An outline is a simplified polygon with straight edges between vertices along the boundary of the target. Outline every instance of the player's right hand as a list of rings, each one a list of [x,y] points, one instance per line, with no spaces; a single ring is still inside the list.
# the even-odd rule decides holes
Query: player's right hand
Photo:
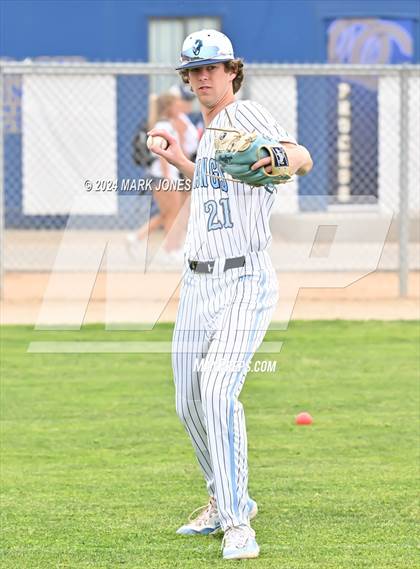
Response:
[[[164,158],[171,164],[178,168],[181,163],[187,159],[177,139],[171,135],[165,130],[159,129],[153,129],[147,132],[148,136],[159,136],[164,138],[168,143],[166,150],[158,146],[151,146],[150,149],[152,152]]]

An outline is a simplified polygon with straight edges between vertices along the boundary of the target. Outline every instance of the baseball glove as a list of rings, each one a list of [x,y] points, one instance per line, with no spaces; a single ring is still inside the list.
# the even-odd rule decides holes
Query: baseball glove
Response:
[[[233,129],[212,129],[222,131],[215,137],[215,158],[221,167],[223,171],[231,175],[233,179],[247,184],[251,186],[263,186],[269,184],[281,184],[292,180],[287,155],[280,143],[272,139],[256,133],[241,132]],[[251,166],[260,159],[268,156],[271,158],[271,173],[266,172],[267,166],[251,171]]]

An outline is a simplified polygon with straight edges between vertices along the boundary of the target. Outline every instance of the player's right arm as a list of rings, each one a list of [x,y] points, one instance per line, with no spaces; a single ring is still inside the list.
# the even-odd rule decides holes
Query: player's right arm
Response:
[[[168,146],[165,150],[157,146],[153,146],[149,149],[159,156],[165,158],[168,162],[174,166],[188,179],[192,180],[194,175],[195,164],[187,158],[176,138],[169,134],[166,130],[157,129],[153,129],[147,133],[150,136],[161,136],[168,142]]]

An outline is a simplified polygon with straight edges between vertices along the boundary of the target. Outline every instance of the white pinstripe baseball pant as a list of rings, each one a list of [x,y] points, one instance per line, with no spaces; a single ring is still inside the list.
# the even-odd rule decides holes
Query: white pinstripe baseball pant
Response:
[[[248,498],[247,438],[243,407],[238,398],[244,383],[249,362],[262,341],[271,319],[278,298],[277,279],[267,252],[263,251],[247,255],[245,267],[223,271],[224,259],[217,260],[212,274],[197,274],[188,269],[182,285],[180,301],[174,332],[172,360],[176,392],[176,410],[190,437],[206,481],[208,491],[217,501],[222,528],[248,523]],[[196,366],[212,363],[200,370]]]

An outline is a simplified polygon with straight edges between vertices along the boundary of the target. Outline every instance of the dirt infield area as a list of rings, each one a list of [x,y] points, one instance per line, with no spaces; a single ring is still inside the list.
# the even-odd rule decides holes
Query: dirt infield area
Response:
[[[180,273],[126,273],[100,274],[64,272],[53,276],[48,273],[11,272],[5,274],[1,315],[3,324],[28,324],[47,325],[61,324],[76,328],[84,323],[102,323],[169,322],[175,319],[179,296]],[[412,320],[420,318],[420,272],[410,272],[408,294],[406,298],[399,298],[399,287],[398,274],[393,272],[373,272],[366,276],[355,273],[320,273],[278,273],[280,293],[280,298],[273,320],[286,322],[298,319],[351,319]]]

